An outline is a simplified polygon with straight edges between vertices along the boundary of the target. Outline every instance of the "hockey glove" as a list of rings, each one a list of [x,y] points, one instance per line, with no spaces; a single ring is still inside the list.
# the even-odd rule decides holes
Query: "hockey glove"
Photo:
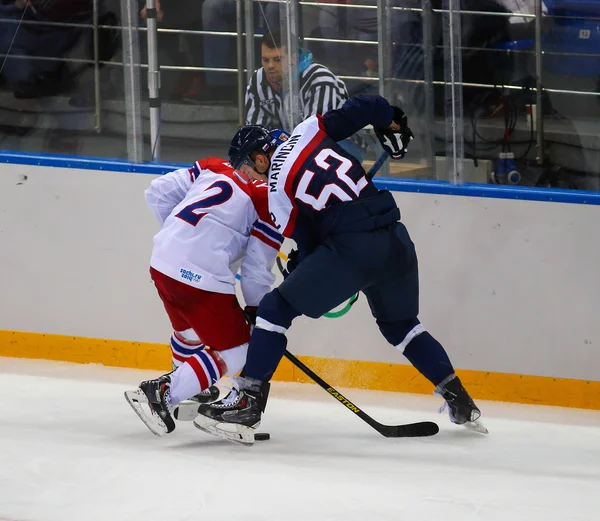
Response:
[[[398,107],[393,105],[394,113],[393,122],[397,124],[401,129],[393,131],[389,128],[384,128],[376,129],[375,132],[384,150],[395,160],[400,160],[406,155],[408,143],[415,137],[407,124],[407,115]]]
[[[258,307],[256,306],[246,306],[243,311],[244,314],[247,322],[251,325],[255,325],[256,321]]]
[[[286,267],[283,271],[284,279],[288,277],[294,269],[298,266],[299,260],[299,253],[297,249],[292,249],[288,255],[287,260]]]

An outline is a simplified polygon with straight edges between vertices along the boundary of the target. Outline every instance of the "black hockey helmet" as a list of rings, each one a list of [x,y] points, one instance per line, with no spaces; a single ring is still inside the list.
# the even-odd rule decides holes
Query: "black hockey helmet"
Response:
[[[271,130],[259,125],[246,125],[237,132],[232,140],[228,155],[231,166],[235,169],[239,169],[243,164],[247,164],[254,168],[254,163],[250,156],[254,152],[260,152],[266,154],[278,147],[282,143],[288,139],[288,135],[280,129]]]

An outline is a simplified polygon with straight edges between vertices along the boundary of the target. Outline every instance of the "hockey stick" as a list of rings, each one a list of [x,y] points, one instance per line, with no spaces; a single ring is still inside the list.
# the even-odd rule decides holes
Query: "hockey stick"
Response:
[[[372,179],[380,169],[390,156],[388,152],[384,150],[384,151],[377,160],[372,166],[366,174],[367,180],[372,180]]]
[[[334,388],[327,383],[297,358],[286,350],[284,354],[287,359],[305,374],[336,399],[352,412],[385,437],[418,437],[433,436],[439,432],[439,428],[437,424],[433,422],[422,422],[392,426],[381,424],[368,415]]]

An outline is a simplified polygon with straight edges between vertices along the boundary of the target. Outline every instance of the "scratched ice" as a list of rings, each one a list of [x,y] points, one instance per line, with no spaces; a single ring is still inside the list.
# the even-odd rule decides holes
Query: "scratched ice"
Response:
[[[195,429],[191,423],[180,424],[174,434],[160,439],[152,435],[128,407],[121,393],[155,372],[0,358],[2,393],[0,403],[0,521],[24,521],[280,521],[340,520],[506,521],[597,520],[600,510],[600,412],[480,402],[491,434],[486,438],[449,424],[446,417],[437,415],[438,398],[351,390],[346,394],[380,421],[394,423],[437,419],[442,431],[430,439],[384,439],[315,385],[275,384],[261,430],[271,432],[271,440],[248,448],[211,437]]]

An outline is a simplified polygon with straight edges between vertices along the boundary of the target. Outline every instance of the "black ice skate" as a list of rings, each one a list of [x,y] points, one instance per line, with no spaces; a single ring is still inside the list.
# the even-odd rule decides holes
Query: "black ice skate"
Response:
[[[435,394],[441,396],[446,402],[440,410],[441,413],[447,405],[449,409],[449,415],[452,422],[459,425],[463,425],[467,428],[486,435],[488,431],[480,420],[481,413],[473,400],[463,386],[458,376],[452,375],[446,382],[442,382],[436,389]]]
[[[172,412],[174,418],[179,421],[193,421],[198,415],[198,410],[200,405],[212,403],[218,400],[220,393],[219,388],[213,385],[207,389],[188,399],[182,401],[176,405]]]
[[[175,428],[175,422],[169,410],[168,403],[168,397],[170,390],[170,373],[153,380],[145,381],[140,384],[139,388],[133,391],[126,391],[124,394],[127,401],[139,417],[144,423],[150,431],[159,436],[172,432]],[[151,413],[149,416],[146,411],[142,406],[144,402],[149,408]]]
[[[206,405],[200,405],[198,409],[199,416],[194,420],[194,425],[205,432],[239,443],[250,445],[254,444],[254,431],[260,424],[262,412],[264,412],[270,386],[269,382],[262,382],[239,377],[238,381],[243,389],[233,390],[222,400]]]
[[[219,388],[213,385],[206,389],[207,390],[202,391],[189,399],[191,401],[193,401],[199,404],[207,404],[212,403],[218,400],[220,393]]]

